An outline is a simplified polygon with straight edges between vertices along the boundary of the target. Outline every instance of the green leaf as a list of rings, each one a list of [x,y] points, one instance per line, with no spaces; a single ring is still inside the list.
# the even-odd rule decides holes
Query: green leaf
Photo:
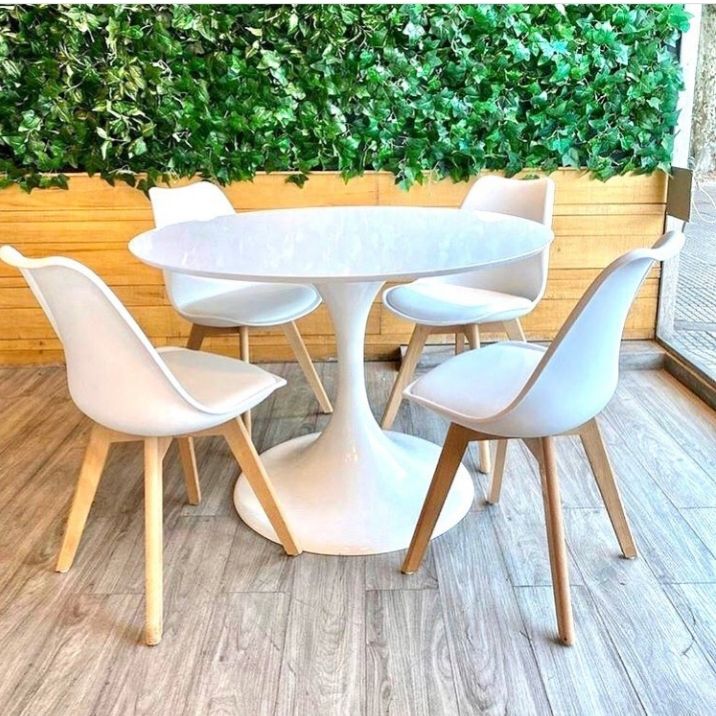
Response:
[[[0,185],[16,184],[26,190],[61,184],[62,171],[84,171],[145,189],[164,178],[202,176],[224,183],[249,179],[261,171],[287,171],[291,183],[302,186],[312,171],[334,170],[347,179],[369,170],[391,171],[404,189],[425,180],[426,172],[463,181],[484,168],[514,173],[525,167],[549,172],[560,166],[584,166],[601,179],[628,171],[651,172],[669,164],[682,78],[674,46],[690,20],[682,5],[566,4],[561,11],[549,5],[435,4],[330,5],[44,5],[8,5],[0,14]]]

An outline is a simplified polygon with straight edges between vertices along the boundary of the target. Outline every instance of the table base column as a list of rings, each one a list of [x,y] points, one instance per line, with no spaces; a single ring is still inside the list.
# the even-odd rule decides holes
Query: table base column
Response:
[[[337,340],[338,382],[334,411],[326,428],[322,433],[297,438],[276,446],[262,455],[266,470],[297,539],[304,550],[327,554],[364,554],[394,551],[408,546],[440,452],[440,447],[423,439],[398,433],[382,431],[371,412],[366,393],[364,370],[364,337],[368,313],[382,282],[334,282],[317,286],[331,315]],[[466,468],[460,467],[434,534],[440,534],[456,524],[470,508],[473,496],[472,482]],[[274,541],[276,537],[244,477],[237,482],[234,498],[236,507],[243,520],[259,533]]]
[[[408,548],[441,448],[428,441],[405,434],[386,432],[370,453],[359,456],[336,451],[327,451],[318,434],[303,436],[278,445],[263,454],[262,458],[297,540],[304,550],[323,554],[350,555],[382,553]],[[473,485],[468,471],[461,465],[434,532],[434,537],[453,527],[469,511],[473,498]],[[272,541],[279,541],[246,480],[242,475],[236,486],[234,497],[236,507],[241,517],[251,528]]]

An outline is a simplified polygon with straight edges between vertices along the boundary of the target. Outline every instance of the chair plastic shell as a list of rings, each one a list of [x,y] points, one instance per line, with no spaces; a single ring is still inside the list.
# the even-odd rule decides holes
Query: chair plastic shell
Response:
[[[173,188],[151,187],[149,194],[156,228],[161,228],[168,225],[193,221],[207,221],[217,217],[235,214],[233,206],[220,188],[209,182],[198,182],[183,187]],[[164,278],[168,296],[175,309],[182,314],[182,308],[188,304],[224,291],[228,291],[237,288],[237,281],[199,277],[175,272],[164,271]]]
[[[205,326],[226,327],[245,326],[271,326],[290,322],[308,314],[320,305],[321,300],[315,288],[306,285],[266,283],[200,277],[174,272],[164,271],[164,278],[170,302],[179,313],[192,322]],[[153,187],[149,191],[156,227],[161,228],[168,225],[192,221],[205,221],[235,213],[231,203],[219,187],[208,182],[197,182],[184,187],[168,188]]]
[[[390,288],[384,294],[384,302],[395,313],[405,319],[436,326],[489,321],[507,321],[528,314],[545,293],[550,252],[548,247],[538,255],[504,265],[493,266],[453,275],[420,279],[408,285]],[[488,211],[520,217],[551,226],[554,200],[554,182],[547,178],[532,180],[509,179],[497,176],[488,176],[477,180],[460,207],[467,211]],[[425,305],[432,292],[436,310],[426,310]],[[460,293],[458,289],[451,289],[455,296],[451,299],[451,291],[448,287],[461,287],[480,290]],[[474,304],[471,317],[466,307]],[[520,300],[522,305],[516,307],[514,299]],[[451,303],[456,306],[451,310]]]
[[[488,176],[478,179],[462,203],[461,210],[496,212],[535,221],[548,227],[552,225],[555,185],[551,179],[541,178],[532,180],[510,179],[498,176]],[[490,290],[526,298],[534,305],[540,300],[545,291],[548,271],[549,248],[539,255],[501,266],[487,267],[473,271],[437,279],[426,279],[426,281],[435,281]]]
[[[224,403],[215,407],[199,402],[185,389],[112,291],[90,270],[76,261],[60,257],[28,259],[9,245],[0,248],[0,259],[20,269],[62,342],[66,357],[69,391],[79,409],[101,425],[125,433],[149,436],[178,435],[211,428],[237,416],[246,406],[239,404],[228,411]],[[237,371],[256,373],[256,390],[247,392],[249,407],[286,382],[258,368],[230,359],[222,359],[233,364]],[[187,350],[198,361],[202,354]]]
[[[618,378],[620,341],[628,313],[638,290],[655,261],[663,261],[677,254],[683,246],[685,236],[678,232],[668,232],[650,249],[633,250],[617,259],[600,274],[573,310],[562,328],[516,396],[494,415],[477,417],[466,415],[452,399],[449,405],[441,403],[440,381],[447,386],[459,371],[451,371],[451,362],[466,364],[470,359],[470,353],[454,358],[435,369],[433,378],[419,379],[406,389],[405,396],[435,410],[453,421],[486,434],[515,437],[538,437],[558,434],[575,429],[594,417],[606,406],[616,389]],[[491,346],[492,361],[501,364],[500,352],[520,350],[520,343]],[[479,385],[481,375],[473,375],[473,380]],[[510,360],[501,362],[509,370]],[[525,375],[515,376],[515,380],[524,380]],[[525,344],[522,350],[531,350],[531,346]]]

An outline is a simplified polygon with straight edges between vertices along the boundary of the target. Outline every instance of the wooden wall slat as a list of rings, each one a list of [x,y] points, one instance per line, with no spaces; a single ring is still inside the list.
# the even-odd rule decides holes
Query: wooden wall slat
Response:
[[[126,249],[129,239],[154,225],[148,199],[139,191],[122,184],[112,187],[98,179],[79,174],[71,178],[69,191],[54,189],[24,193],[15,187],[0,191],[0,243],[11,243],[32,256],[59,254],[74,257],[91,267],[113,288],[157,345],[181,344],[188,334],[189,324],[174,313],[165,295],[161,272],[140,263]],[[530,338],[551,339],[599,270],[624,251],[653,243],[661,232],[664,222],[666,175],[616,177],[603,184],[576,170],[561,170],[551,175],[557,186],[554,226],[556,237],[551,254],[550,277],[547,292],[539,307],[523,322]],[[346,183],[335,173],[314,174],[302,189],[286,182],[286,174],[259,175],[253,182],[235,183],[225,190],[238,211],[285,207],[347,205],[459,206],[472,183],[428,182],[405,193],[396,186],[391,175],[371,173]],[[61,346],[18,272],[0,263],[0,363],[47,363],[61,359]],[[399,345],[406,342],[412,326],[394,317],[377,302],[370,315],[366,341],[369,357],[394,356]],[[654,336],[659,274],[655,269],[648,278],[627,321],[626,337],[645,338]],[[324,307],[298,322],[310,351],[318,358],[335,355],[332,327]],[[261,360],[284,360],[292,357],[280,330],[257,330],[252,342],[254,355]],[[236,354],[236,338],[219,336],[206,342],[209,349]],[[450,341],[449,337],[435,336],[434,341]]]

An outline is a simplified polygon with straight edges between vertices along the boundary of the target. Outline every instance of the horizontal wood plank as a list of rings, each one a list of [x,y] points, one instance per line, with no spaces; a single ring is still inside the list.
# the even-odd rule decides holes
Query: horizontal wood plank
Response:
[[[154,226],[149,200],[143,193],[122,183],[113,187],[96,177],[73,175],[69,191],[59,189],[37,190],[27,195],[14,186],[0,191],[0,238],[32,256],[59,255],[74,257],[99,274],[118,294],[156,345],[181,344],[186,340],[190,323],[177,316],[167,300],[161,272],[136,260],[126,248],[130,238]],[[579,297],[602,268],[625,251],[652,244],[663,228],[666,175],[616,177],[602,183],[577,170],[559,170],[551,175],[557,186],[554,225],[556,238],[551,250],[550,276],[544,301],[523,323],[530,339],[552,339]],[[237,211],[286,207],[356,205],[458,206],[474,182],[428,181],[405,192],[395,185],[392,175],[371,172],[345,183],[336,171],[313,174],[302,189],[286,181],[288,173],[260,174],[251,182],[238,182],[224,189]],[[10,267],[0,263],[0,364],[55,362],[62,359],[61,347],[19,273]],[[399,344],[406,342],[412,327],[376,304],[368,324],[366,355],[379,358],[395,356]],[[654,336],[659,272],[654,270],[644,286],[626,325],[626,337],[647,338]],[[298,322],[311,354],[318,359],[335,356],[333,329],[324,307]],[[254,331],[252,352],[257,360],[283,360],[293,358],[280,329]],[[233,336],[207,340],[207,349],[236,354]],[[488,327],[482,333],[488,339],[500,337]],[[450,338],[437,336],[430,340],[442,342]]]

